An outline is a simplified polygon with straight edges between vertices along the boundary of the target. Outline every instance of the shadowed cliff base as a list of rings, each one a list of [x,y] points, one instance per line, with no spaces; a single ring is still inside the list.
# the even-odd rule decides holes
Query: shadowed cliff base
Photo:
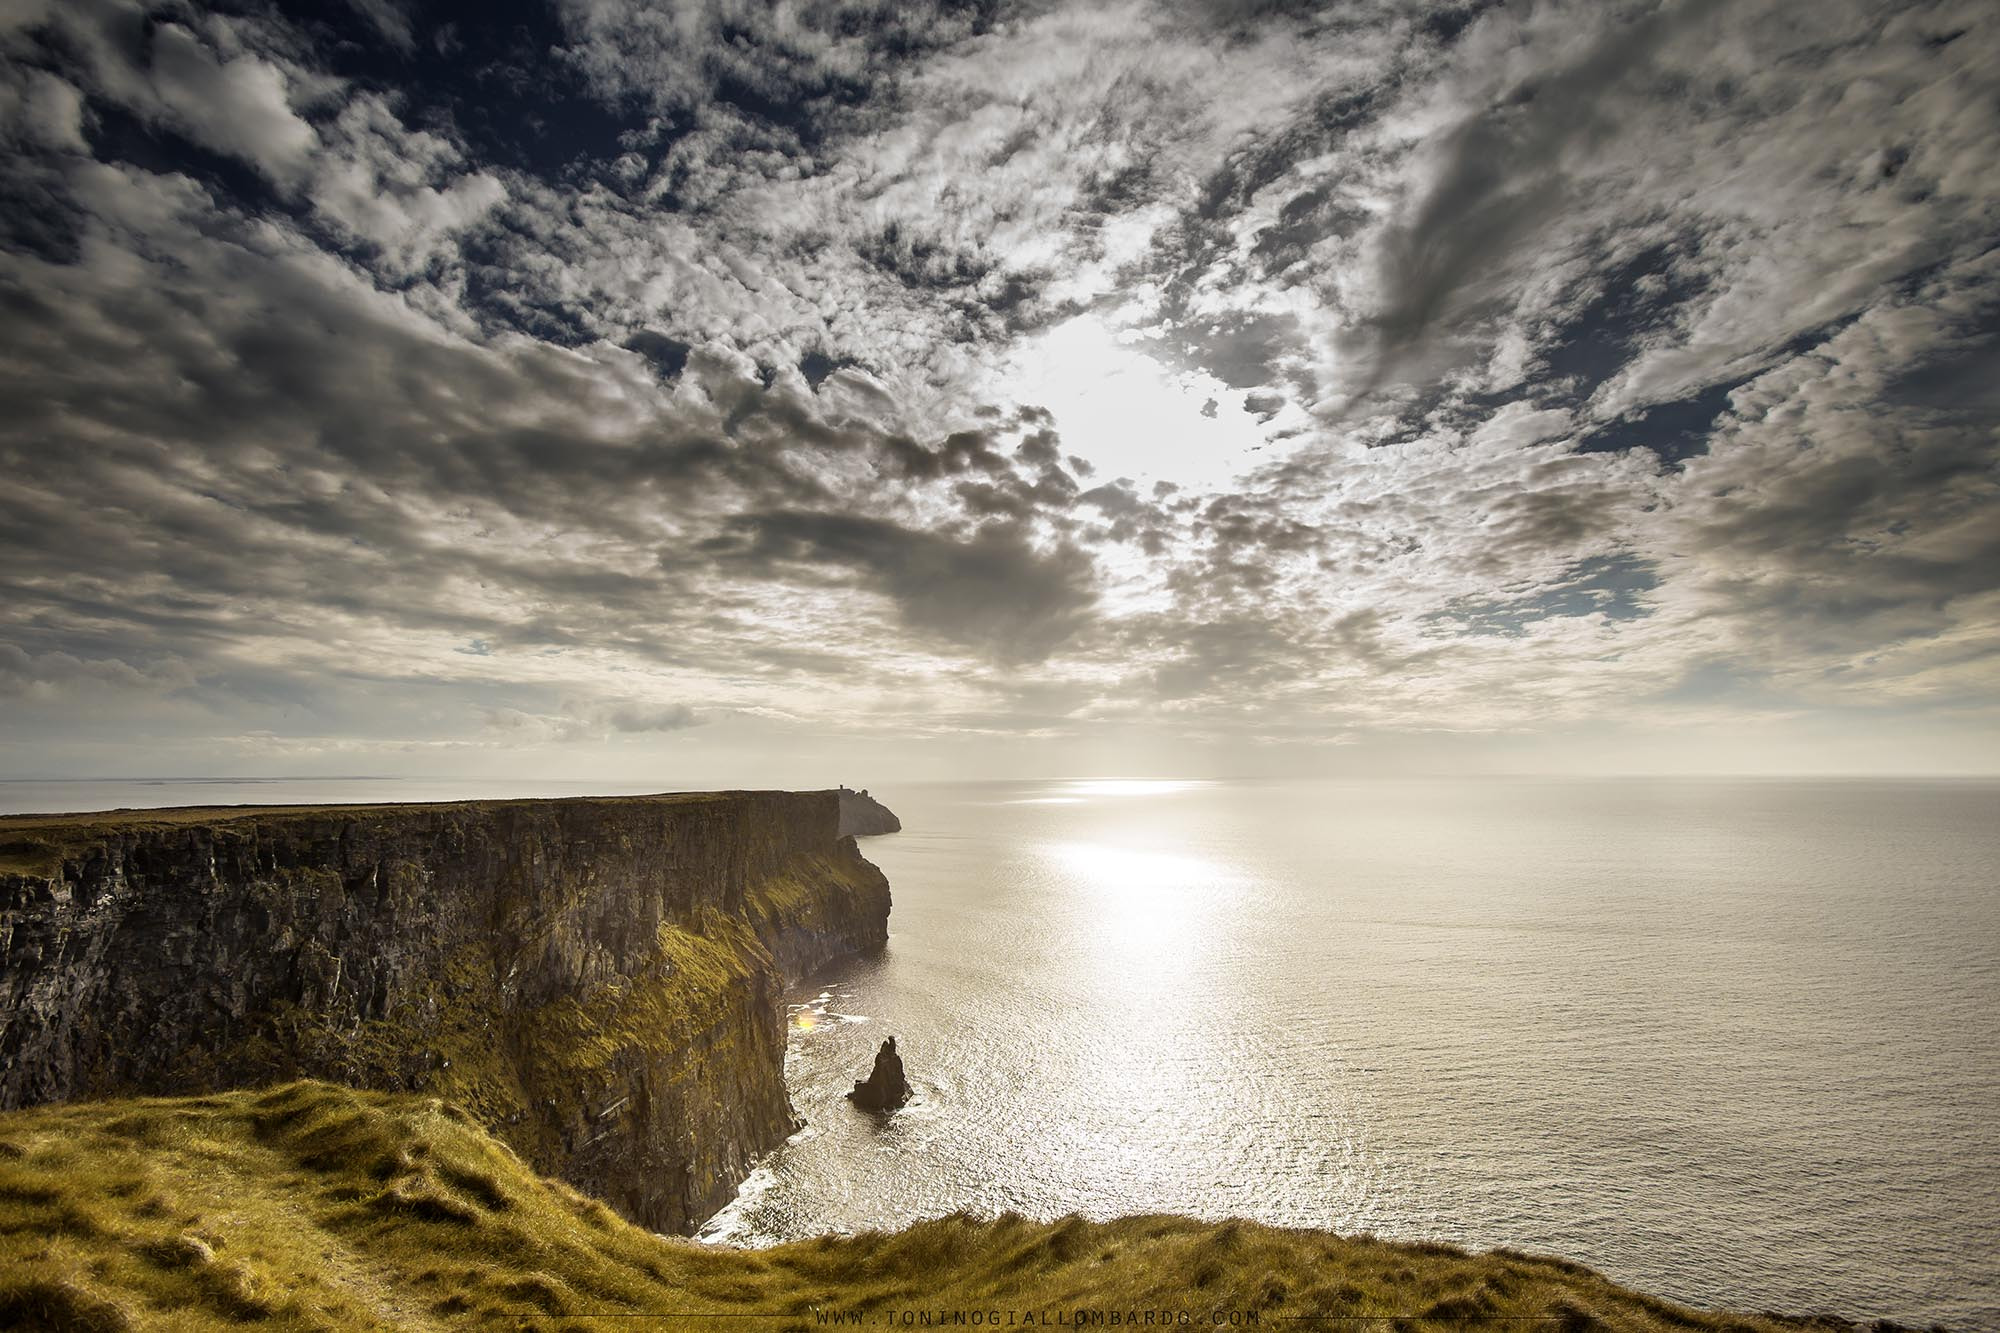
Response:
[[[312,1082],[197,1098],[109,1100],[0,1114],[0,1326],[55,1330],[220,1329],[252,1323],[265,1330],[633,1329],[644,1315],[680,1315],[657,1326],[804,1330],[838,1325],[901,1326],[901,1312],[990,1314],[1019,1326],[1077,1326],[1076,1313],[1188,1315],[1188,1324],[1288,1328],[1728,1330],[1747,1333],[1850,1324],[1695,1311],[1630,1291],[1579,1265],[1507,1251],[1473,1254],[1442,1244],[1399,1244],[1249,1224],[1151,1216],[1106,1221],[943,1218],[891,1233],[804,1241],[766,1250],[734,1250],[656,1236],[558,1181],[539,1175],[459,1108],[436,1098],[362,1092]]]

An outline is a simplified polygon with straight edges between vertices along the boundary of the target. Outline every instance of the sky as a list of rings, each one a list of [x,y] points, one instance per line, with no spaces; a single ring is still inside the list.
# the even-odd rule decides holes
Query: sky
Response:
[[[1419,773],[1974,773],[2000,765],[2000,11],[1982,0],[1202,1],[1103,4],[346,0],[291,5],[0,0],[0,777],[512,774],[654,785],[864,786],[931,778]]]

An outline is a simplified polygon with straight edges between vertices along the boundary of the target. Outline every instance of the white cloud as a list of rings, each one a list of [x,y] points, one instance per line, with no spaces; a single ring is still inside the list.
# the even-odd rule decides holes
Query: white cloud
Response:
[[[32,71],[17,95],[19,99],[9,118],[16,118],[22,138],[40,147],[73,152],[88,152],[89,145],[84,133],[83,99],[74,85],[44,71]]]
[[[399,51],[408,54],[415,49],[415,31],[411,16],[397,0],[348,0],[355,10],[366,17],[380,35]]]
[[[406,128],[381,96],[361,93],[352,98],[327,128],[325,149],[313,161],[308,195],[315,209],[355,237],[379,249],[385,267],[398,274],[420,270],[437,255],[444,240],[488,218],[508,197],[504,184],[494,173],[466,170],[457,148],[439,136]]]
[[[303,180],[318,139],[311,126],[293,111],[288,100],[286,76],[278,67],[252,54],[223,61],[187,27],[167,22],[154,30],[150,72],[159,103],[196,141],[215,151],[244,159],[281,187],[297,187]]]

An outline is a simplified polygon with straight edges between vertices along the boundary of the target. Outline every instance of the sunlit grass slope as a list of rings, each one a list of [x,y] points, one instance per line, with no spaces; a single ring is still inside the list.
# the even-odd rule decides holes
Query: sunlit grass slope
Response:
[[[1774,1329],[1783,1321],[1699,1314],[1632,1293],[1577,1265],[1503,1252],[1486,1255],[1262,1227],[1147,1216],[1111,1222],[942,1219],[892,1234],[812,1241],[759,1252],[721,1249],[649,1234],[563,1184],[537,1175],[456,1107],[430,1098],[357,1092],[317,1082],[253,1092],[46,1107],[0,1115],[0,1326],[57,1330],[200,1329],[253,1325],[262,1329],[811,1329],[859,1312],[867,1328],[974,1310],[1073,1326],[1077,1312],[1162,1312],[1208,1326],[1215,1311],[1271,1328],[1363,1328],[1389,1325],[1289,1321],[1283,1316],[1401,1314],[1400,1327]],[[734,1315],[634,1321],[635,1312]],[[1549,1323],[1502,1322],[1497,1316],[1550,1316]]]

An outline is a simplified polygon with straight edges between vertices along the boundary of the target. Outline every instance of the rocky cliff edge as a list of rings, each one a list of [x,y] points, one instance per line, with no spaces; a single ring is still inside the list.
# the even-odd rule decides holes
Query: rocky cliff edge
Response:
[[[884,943],[890,902],[888,883],[841,832],[838,793],[729,792],[664,796],[407,805],[166,810],[0,818],[0,1108],[119,1094],[201,1092],[310,1076],[378,1090],[434,1093],[462,1106],[533,1166],[606,1200],[629,1218],[660,1231],[688,1231],[726,1201],[753,1161],[795,1128],[783,1081],[783,986],[838,956]]]
[[[854,791],[843,786],[838,789],[840,808],[840,833],[857,837],[885,835],[901,831],[900,820],[890,809],[871,796],[867,790]]]

